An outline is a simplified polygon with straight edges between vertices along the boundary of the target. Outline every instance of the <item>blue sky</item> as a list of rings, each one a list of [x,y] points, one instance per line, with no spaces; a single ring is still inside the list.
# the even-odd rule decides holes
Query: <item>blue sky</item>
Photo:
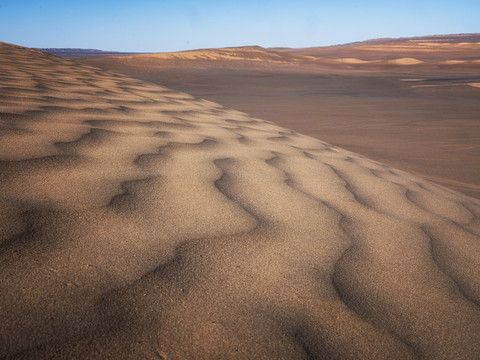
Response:
[[[200,48],[247,45],[299,47],[329,45],[382,37],[395,37],[440,34],[480,32],[480,0],[432,1],[428,0],[378,1],[339,0],[335,1],[267,0],[220,1],[216,0],[194,1],[185,0],[169,1],[147,0],[127,1],[123,0],[45,1],[0,0],[0,41],[31,47],[67,47],[90,48],[106,50],[150,52],[171,51]]]

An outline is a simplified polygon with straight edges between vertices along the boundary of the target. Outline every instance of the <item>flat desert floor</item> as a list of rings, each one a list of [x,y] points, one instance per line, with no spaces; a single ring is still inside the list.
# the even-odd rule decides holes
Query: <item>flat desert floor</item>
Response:
[[[480,201],[422,178],[264,120],[154,84],[13,45],[0,43],[0,316],[0,359],[479,359],[480,338]]]
[[[471,35],[382,40],[332,47],[298,49],[264,49],[256,47],[215,49],[124,57],[107,57],[84,60],[90,64],[156,83],[219,103],[355,152],[425,178],[480,199],[480,35]]]

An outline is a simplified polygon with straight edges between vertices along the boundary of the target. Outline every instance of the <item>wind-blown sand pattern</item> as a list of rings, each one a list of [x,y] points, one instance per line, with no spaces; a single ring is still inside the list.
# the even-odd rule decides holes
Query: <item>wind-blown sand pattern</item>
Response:
[[[212,359],[475,359],[480,352],[480,201],[328,144],[207,101],[144,82],[8,44],[0,44],[0,136],[0,239],[0,357],[18,359],[91,358]]]

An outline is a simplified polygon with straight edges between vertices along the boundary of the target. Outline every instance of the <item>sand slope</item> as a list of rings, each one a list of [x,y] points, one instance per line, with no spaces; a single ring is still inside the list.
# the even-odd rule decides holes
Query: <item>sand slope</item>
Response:
[[[330,145],[236,111],[168,89],[12,45],[0,44],[0,281],[0,357],[28,359],[76,358],[175,359],[475,359],[480,352],[480,203],[474,199]]]

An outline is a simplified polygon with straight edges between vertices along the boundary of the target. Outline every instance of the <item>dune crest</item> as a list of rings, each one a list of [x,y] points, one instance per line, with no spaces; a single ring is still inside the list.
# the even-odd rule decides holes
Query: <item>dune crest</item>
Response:
[[[474,359],[480,352],[480,202],[417,177],[243,113],[162,87],[2,42],[0,46],[0,169],[0,357],[16,359],[89,358],[230,359],[306,359],[329,358],[356,359]]]
[[[399,58],[387,60],[364,60],[356,58],[340,58],[336,59],[331,59],[333,62],[349,64],[372,64],[381,65],[385,64],[402,65],[411,65],[422,64],[423,61],[413,58]]]
[[[268,50],[258,46],[246,46],[244,47],[237,47],[213,49],[203,49],[183,51],[123,56],[117,60],[121,63],[129,63],[133,61],[142,61],[147,62],[155,61],[159,62],[166,61],[201,61],[216,62],[220,61],[233,62],[255,62],[279,64],[287,64],[299,62],[305,62],[318,61],[315,57],[289,54],[287,55]]]
[[[412,65],[419,64],[423,63],[423,61],[413,58],[400,58],[396,59],[388,60],[387,63],[389,63],[397,65]]]
[[[355,58],[340,58],[335,60],[342,63],[351,64],[361,64],[370,63],[370,61],[362,60]]]

